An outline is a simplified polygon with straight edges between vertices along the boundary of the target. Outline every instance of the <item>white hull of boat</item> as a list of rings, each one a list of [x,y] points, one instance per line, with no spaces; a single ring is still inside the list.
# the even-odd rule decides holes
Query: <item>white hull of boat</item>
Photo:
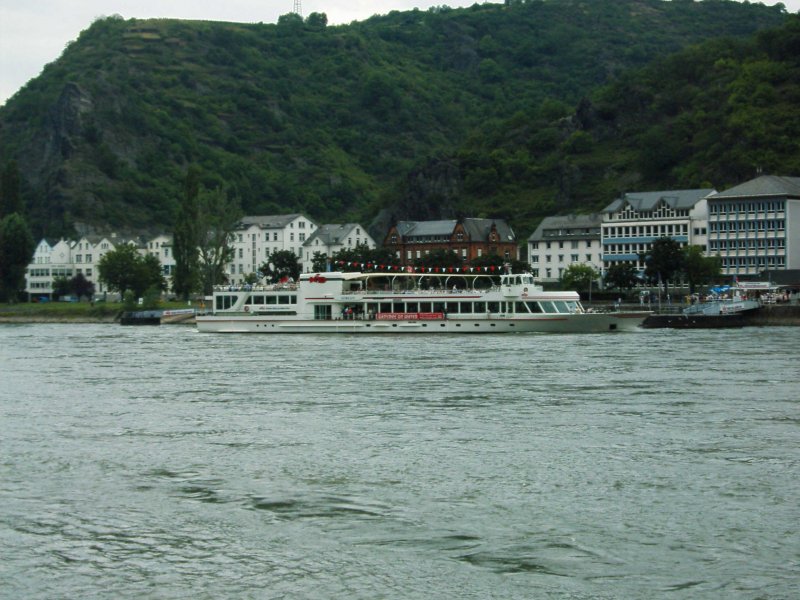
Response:
[[[218,315],[198,316],[196,322],[198,331],[205,333],[345,333],[353,334],[408,333],[430,334],[443,333],[471,333],[476,334],[509,333],[602,333],[613,331],[635,331],[650,313],[644,312],[618,312],[614,313],[590,313],[549,315],[535,315],[523,318],[495,318],[491,319],[453,318],[434,320],[316,320],[281,318],[245,315],[241,316]]]

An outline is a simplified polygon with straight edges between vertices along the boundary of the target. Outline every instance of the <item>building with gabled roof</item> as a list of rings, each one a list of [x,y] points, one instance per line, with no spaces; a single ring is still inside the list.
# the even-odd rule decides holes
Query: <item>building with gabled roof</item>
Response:
[[[721,256],[723,274],[734,276],[756,276],[765,271],[799,269],[800,265],[800,177],[763,175],[708,197],[709,254]]]
[[[296,255],[303,271],[303,244],[317,230],[317,225],[303,214],[294,213],[281,215],[244,216],[234,229],[231,245],[233,256],[226,268],[229,282],[235,284],[243,283],[246,275],[258,273],[260,266],[269,262],[269,256],[278,251],[290,251]]]
[[[326,224],[319,226],[311,236],[304,242],[303,247],[304,256],[303,261],[306,271],[310,270],[315,254],[319,253],[325,255],[329,258],[334,254],[344,249],[353,249],[360,245],[364,245],[373,250],[376,246],[375,241],[359,223],[346,223],[344,224]]]
[[[528,259],[531,265],[531,274],[540,280],[552,282],[560,279],[565,269],[573,264],[589,265],[599,273],[602,269],[601,227],[603,220],[603,214],[593,213],[545,217],[534,232],[528,239]]]
[[[707,225],[708,209],[707,198],[716,191],[710,188],[626,193],[603,209],[602,237],[603,251],[603,270],[623,262],[635,264],[636,268],[643,271],[645,267],[642,257],[652,248],[653,242],[662,237],[672,238],[682,246],[699,245],[705,252],[707,248]]]
[[[487,255],[497,255],[505,260],[518,259],[518,248],[515,234],[509,225],[502,219],[465,218],[456,220],[416,221],[401,221],[390,228],[382,245],[392,250],[401,264],[408,265],[435,250],[445,250],[454,252],[467,264],[474,259]]]

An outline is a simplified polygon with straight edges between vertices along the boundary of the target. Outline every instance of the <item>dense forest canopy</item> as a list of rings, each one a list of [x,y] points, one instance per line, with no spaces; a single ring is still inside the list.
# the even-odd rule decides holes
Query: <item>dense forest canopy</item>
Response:
[[[171,229],[189,164],[198,166],[205,187],[226,187],[248,215],[303,211],[318,221],[356,220],[385,226],[375,218],[505,217],[525,236],[545,214],[598,207],[630,187],[735,183],[752,175],[756,167],[797,174],[797,20],[782,8],[720,0],[535,0],[393,13],[344,26],[328,26],[324,14],[282,16],[276,25],[110,18],[99,19],[0,110],[0,161],[19,164],[29,219],[37,236],[69,234],[77,228]]]

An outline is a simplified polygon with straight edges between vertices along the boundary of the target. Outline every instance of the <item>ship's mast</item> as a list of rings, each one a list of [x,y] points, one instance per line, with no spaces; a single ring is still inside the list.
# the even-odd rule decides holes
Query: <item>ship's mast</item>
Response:
[[[293,12],[299,16],[303,17],[302,16],[301,0],[294,0],[294,5]]]

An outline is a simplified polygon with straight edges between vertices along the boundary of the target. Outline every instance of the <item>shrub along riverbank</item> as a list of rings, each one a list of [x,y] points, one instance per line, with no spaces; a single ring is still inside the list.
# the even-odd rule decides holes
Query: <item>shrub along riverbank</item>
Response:
[[[20,303],[0,305],[0,323],[11,323],[63,322],[67,323],[86,322],[116,322],[124,309],[123,303],[105,302],[92,304],[87,302],[49,302],[47,303]],[[158,309],[170,309],[187,308],[186,303],[180,302],[167,302],[159,305]]]

